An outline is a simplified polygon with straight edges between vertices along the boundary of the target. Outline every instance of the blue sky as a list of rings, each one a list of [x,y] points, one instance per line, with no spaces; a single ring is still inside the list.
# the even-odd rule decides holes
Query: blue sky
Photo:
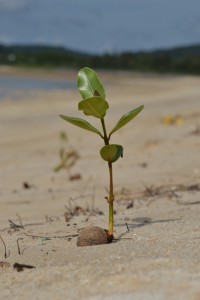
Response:
[[[0,0],[0,43],[10,44],[15,43],[21,44],[30,43],[57,45],[64,46],[71,49],[94,53],[114,52],[144,50],[177,46],[178,45],[186,45],[194,43],[200,43],[200,0],[91,0]]]

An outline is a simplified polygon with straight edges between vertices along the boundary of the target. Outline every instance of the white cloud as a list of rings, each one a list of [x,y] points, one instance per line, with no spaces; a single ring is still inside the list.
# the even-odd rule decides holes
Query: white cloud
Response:
[[[10,11],[17,10],[21,8],[26,4],[26,0],[0,0],[0,11]]]

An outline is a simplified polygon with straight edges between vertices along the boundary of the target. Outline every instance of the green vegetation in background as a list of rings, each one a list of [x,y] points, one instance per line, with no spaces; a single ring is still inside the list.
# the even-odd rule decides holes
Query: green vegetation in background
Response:
[[[64,48],[60,47],[36,46],[6,46],[0,45],[0,64],[3,65],[19,66],[34,67],[61,67],[80,68],[86,65],[93,68],[120,70],[126,70],[144,72],[173,73],[200,74],[200,45],[195,45],[193,46],[174,48],[175,49],[146,52],[139,52],[135,53],[131,52],[126,52],[118,54],[105,54],[99,55],[85,54],[80,52],[70,51]]]

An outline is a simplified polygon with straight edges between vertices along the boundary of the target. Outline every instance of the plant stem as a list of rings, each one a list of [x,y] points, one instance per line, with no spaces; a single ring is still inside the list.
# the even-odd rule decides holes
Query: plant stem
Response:
[[[114,199],[113,184],[113,175],[112,166],[112,162],[108,162],[109,174],[109,179],[110,183],[109,188],[109,196],[108,200],[109,204],[109,219],[108,230],[108,234],[111,240],[113,239],[113,232],[114,216],[113,203]],[[102,126],[104,134],[104,141],[105,145],[109,145],[109,139],[107,135],[104,119],[101,119]]]
[[[110,162],[108,162],[110,182],[109,195],[109,226],[108,233],[112,238],[113,236],[113,232],[114,216],[113,203],[114,199],[113,184],[113,180],[112,163]]]
[[[102,118],[101,121],[102,126],[104,135],[104,139],[105,145],[109,145],[109,139],[107,135],[105,124],[104,118]]]

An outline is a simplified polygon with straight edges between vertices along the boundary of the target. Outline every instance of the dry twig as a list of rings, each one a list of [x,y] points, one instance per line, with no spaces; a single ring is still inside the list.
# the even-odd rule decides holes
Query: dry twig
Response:
[[[19,240],[23,240],[23,238],[18,238],[17,240],[18,254],[21,255],[21,252],[19,244]]]
[[[66,238],[71,238],[76,237],[80,234],[75,234],[60,236],[55,236],[49,237],[51,236],[45,236],[35,235],[24,233],[24,235],[30,237],[35,238],[50,239],[48,240],[59,238],[61,239]]]
[[[4,246],[4,256],[5,258],[9,257],[10,253],[9,250],[7,253],[7,249],[6,244],[1,235],[0,234],[0,238]]]
[[[187,185],[181,184],[176,185],[162,186],[157,187],[151,186],[145,186],[144,190],[135,194],[131,197],[131,192],[129,191],[124,192],[123,190],[116,195],[118,199],[117,198],[117,202],[125,203],[127,206],[127,201],[131,201],[133,202],[136,200],[140,202],[140,201],[144,201],[148,200],[147,204],[146,205],[150,207],[151,203],[158,199],[165,197],[167,197],[171,199],[175,198],[179,205],[180,203],[177,199],[181,197],[181,192],[195,192],[200,191],[200,184],[185,184]],[[130,208],[128,204],[127,208]],[[197,204],[199,203],[194,203]]]

